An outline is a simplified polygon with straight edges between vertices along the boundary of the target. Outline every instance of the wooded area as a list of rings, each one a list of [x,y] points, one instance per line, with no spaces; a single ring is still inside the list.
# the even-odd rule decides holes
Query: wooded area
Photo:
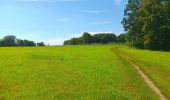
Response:
[[[0,39],[0,46],[44,46],[46,45],[42,42],[38,43],[33,42],[35,41],[25,40],[27,39],[24,40],[15,38],[17,37],[12,35],[8,35],[4,37],[5,38]]]
[[[89,33],[85,32],[82,36],[77,38],[73,38],[69,40],[64,41],[64,45],[80,45],[85,44],[98,43],[105,44],[115,42],[126,42],[126,34],[114,35],[116,34],[110,33],[101,33],[92,35]]]
[[[128,4],[126,6],[124,13],[125,16],[122,21],[124,28],[128,35],[128,44],[134,47],[143,49],[160,50],[170,50],[170,0],[128,0]]]

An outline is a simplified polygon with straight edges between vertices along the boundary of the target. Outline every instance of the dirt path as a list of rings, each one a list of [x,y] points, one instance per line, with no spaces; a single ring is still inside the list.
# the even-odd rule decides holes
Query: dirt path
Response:
[[[120,56],[121,57],[134,67],[143,79],[149,87],[150,88],[160,97],[160,100],[168,100],[162,93],[158,87],[153,83],[153,81],[148,78],[146,74],[145,76],[145,73],[141,70],[139,66],[132,62],[130,58],[127,56],[126,56],[119,54]]]

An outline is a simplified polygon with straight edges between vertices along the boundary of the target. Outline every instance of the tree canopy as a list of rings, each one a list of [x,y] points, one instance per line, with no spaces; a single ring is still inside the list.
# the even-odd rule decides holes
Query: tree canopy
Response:
[[[168,0],[128,0],[128,4],[127,4],[125,9],[124,12],[125,17],[123,18],[122,23],[126,32],[127,32],[128,36],[128,44],[137,48],[141,48],[155,50],[170,50],[170,1]]]
[[[0,46],[37,46],[35,45],[40,46],[45,46],[43,42],[37,43],[33,42],[35,41],[25,40],[27,39],[24,40],[15,38],[17,37],[12,35],[8,35],[6,36],[1,39],[0,40]]]
[[[96,43],[100,43],[105,44],[115,42],[126,42],[126,34],[124,34],[118,35],[118,36],[112,33],[102,33],[91,35],[90,33],[84,32],[82,36],[77,38],[73,38],[69,40],[64,41],[64,45],[78,45],[87,44]]]

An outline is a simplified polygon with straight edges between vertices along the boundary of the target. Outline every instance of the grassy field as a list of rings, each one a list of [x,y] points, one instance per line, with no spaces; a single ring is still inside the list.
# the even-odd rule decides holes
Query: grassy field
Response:
[[[121,51],[124,55],[128,55],[133,61],[134,62],[138,65],[149,78],[158,86],[166,97],[170,99],[170,52],[155,51],[143,50],[139,50],[130,48],[123,46],[119,47],[118,46],[120,52]]]
[[[121,58],[112,50],[116,48],[117,51],[134,59],[135,63],[139,65],[144,72],[149,76],[167,97],[170,98],[169,93],[170,95],[170,53],[166,52],[139,50],[129,48],[125,46],[112,45],[106,46],[91,46],[68,46],[46,47],[26,47],[16,48],[18,47],[10,48],[0,48],[0,100],[115,100],[155,100],[159,99],[157,95],[149,88],[136,71],[133,67]]]

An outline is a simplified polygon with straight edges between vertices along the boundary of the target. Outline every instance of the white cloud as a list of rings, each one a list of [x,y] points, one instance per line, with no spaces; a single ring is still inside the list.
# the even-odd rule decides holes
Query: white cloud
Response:
[[[92,35],[101,33],[105,34],[110,33],[114,33],[112,32],[87,32],[90,33]]]
[[[123,0],[114,0],[114,2],[116,5],[120,5],[122,1]]]

